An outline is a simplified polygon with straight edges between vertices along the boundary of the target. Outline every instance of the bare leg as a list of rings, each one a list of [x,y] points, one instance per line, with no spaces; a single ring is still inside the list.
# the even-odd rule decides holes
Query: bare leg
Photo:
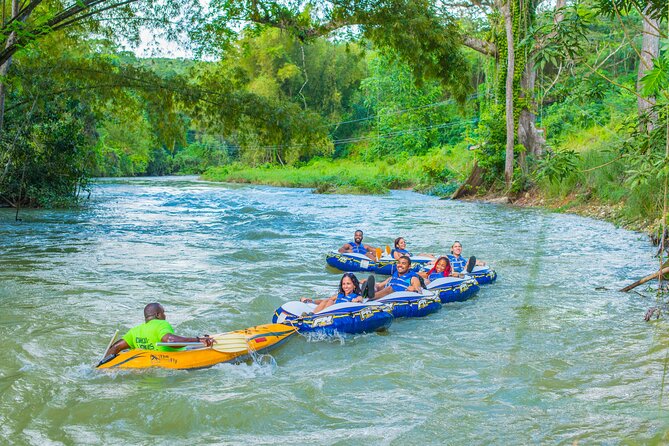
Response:
[[[336,300],[336,298],[330,298],[326,299],[323,299],[317,306],[314,310],[314,313],[317,313],[330,306],[333,305]]]

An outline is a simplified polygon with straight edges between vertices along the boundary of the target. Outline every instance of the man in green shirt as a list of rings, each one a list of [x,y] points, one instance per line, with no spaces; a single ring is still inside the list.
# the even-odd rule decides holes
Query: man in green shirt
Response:
[[[105,354],[105,357],[118,354],[121,351],[127,349],[139,349],[165,351],[173,351],[180,350],[170,347],[156,346],[156,343],[161,342],[179,343],[182,342],[200,342],[209,347],[213,346],[214,340],[208,337],[184,337],[175,335],[172,327],[166,320],[164,308],[158,303],[149,303],[144,309],[145,323],[137,326],[128,331],[121,340],[114,343]]]

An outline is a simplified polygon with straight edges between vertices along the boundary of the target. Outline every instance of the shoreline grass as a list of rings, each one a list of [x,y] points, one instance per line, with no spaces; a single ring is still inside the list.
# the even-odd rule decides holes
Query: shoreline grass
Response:
[[[315,193],[370,194],[387,194],[392,189],[414,189],[421,192],[445,195],[457,187],[457,182],[462,176],[457,172],[468,172],[474,156],[464,149],[438,148],[423,156],[400,156],[396,158],[369,162],[358,159],[315,159],[299,167],[287,166],[265,165],[251,167],[236,163],[227,166],[208,169],[202,176],[204,180],[226,182],[260,184],[283,187],[296,187],[313,188]]]

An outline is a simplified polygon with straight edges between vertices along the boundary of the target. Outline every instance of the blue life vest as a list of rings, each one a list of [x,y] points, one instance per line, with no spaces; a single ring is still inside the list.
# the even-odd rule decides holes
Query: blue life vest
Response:
[[[405,255],[411,257],[412,255],[412,253],[405,249],[395,249],[391,250],[391,255],[394,259],[394,253],[396,252],[402,255]]]
[[[414,271],[409,271],[403,275],[399,276],[397,271],[395,271],[389,282],[387,286],[391,287],[395,292],[400,291],[405,291],[411,284],[411,279],[417,275]]]
[[[367,249],[365,247],[363,243],[359,244],[359,245],[354,242],[349,242],[349,244],[352,248],[352,252],[354,253],[365,254],[367,253]]]
[[[429,281],[432,281],[446,277],[448,276],[444,276],[443,272],[439,273],[440,272],[435,272],[431,274],[428,276]]]
[[[463,258],[462,256],[456,257],[456,256],[452,254],[448,254],[447,256],[451,264],[452,269],[456,272],[461,272],[464,270],[467,263],[468,259]]]
[[[349,295],[348,296],[342,293],[338,293],[335,303],[336,304],[346,302],[351,302],[351,301],[359,296],[358,294],[353,293]]]

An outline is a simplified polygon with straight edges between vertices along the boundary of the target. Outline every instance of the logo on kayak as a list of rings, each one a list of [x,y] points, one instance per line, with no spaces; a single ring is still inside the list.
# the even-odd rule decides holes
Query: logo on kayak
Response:
[[[313,319],[313,327],[322,327],[330,325],[333,323],[333,316],[331,315],[329,316],[321,317]]]
[[[369,260],[362,260],[360,263],[360,267],[363,269],[367,269],[369,266]]]
[[[363,321],[372,316],[373,314],[373,310],[370,308],[365,308],[360,311],[360,320]]]
[[[418,309],[422,309],[428,306],[430,302],[430,300],[423,298],[418,301]]]
[[[395,305],[395,303],[391,302],[385,304],[381,307],[382,311],[392,313],[394,309]]]
[[[176,359],[168,355],[162,354],[150,354],[150,359],[152,363],[162,363],[169,362],[167,363],[177,364],[178,362]]]

